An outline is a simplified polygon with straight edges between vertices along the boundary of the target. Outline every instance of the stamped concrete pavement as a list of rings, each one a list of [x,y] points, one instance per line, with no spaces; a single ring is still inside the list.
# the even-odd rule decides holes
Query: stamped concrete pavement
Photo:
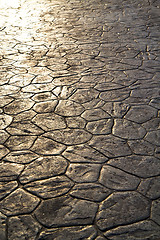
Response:
[[[0,151],[0,240],[78,240],[82,239],[99,240],[160,240],[160,76],[160,47],[159,43],[160,29],[160,0],[154,0],[13,0],[2,0],[0,10]]]

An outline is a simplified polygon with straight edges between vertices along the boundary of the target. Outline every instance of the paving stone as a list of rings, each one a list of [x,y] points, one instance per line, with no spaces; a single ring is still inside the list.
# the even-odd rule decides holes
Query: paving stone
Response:
[[[120,102],[118,101],[122,101],[129,97],[130,93],[130,90],[126,88],[121,88],[123,89],[114,89],[109,91],[103,92],[100,94],[100,99],[101,99],[107,102],[115,101]]]
[[[158,176],[156,177],[149,178],[147,179],[143,179],[140,184],[138,188],[138,191],[144,195],[151,199],[155,199],[160,197],[160,177]]]
[[[145,140],[157,146],[160,146],[160,130],[155,130],[157,131],[152,131],[147,133],[145,137]]]
[[[82,164],[84,165],[77,163],[72,163],[74,164],[70,164],[66,172],[67,176],[73,180],[73,181],[82,183],[87,182],[94,182],[98,179],[101,166],[100,164]]]
[[[89,89],[79,89],[72,95],[70,99],[74,101],[82,104],[83,103],[91,101],[93,99],[97,98],[98,94],[99,93],[95,90],[91,88],[92,89],[87,90]]]
[[[55,114],[56,113],[63,116],[77,116],[81,114],[84,110],[84,109],[80,104],[73,101],[67,100],[60,100],[58,105],[55,110]]]
[[[15,86],[9,85],[2,85],[4,86],[0,86],[0,87],[1,96],[5,96],[9,97],[6,95],[11,95],[17,93],[20,89],[20,88]]]
[[[93,223],[97,209],[98,208],[97,204],[89,201],[77,199],[71,197],[67,197],[63,196],[64,197],[59,197],[48,200],[46,200],[40,204],[40,206],[36,209],[35,214],[35,215],[39,222],[45,226],[50,227],[70,226],[79,225],[83,224],[88,225]]]
[[[51,101],[39,102],[41,103],[36,103],[33,108],[37,113],[41,113],[54,112],[55,109],[58,103],[58,101],[56,100],[51,100],[53,101],[49,100]]]
[[[4,114],[0,114],[0,129],[4,129],[9,125],[10,125],[12,121],[12,117],[8,115]]]
[[[22,88],[22,92],[25,93],[35,93],[33,94],[37,93],[41,93],[47,91],[52,91],[52,89],[56,86],[52,83],[44,83],[46,84],[42,83],[37,84],[37,83],[34,84],[35,83],[31,84]]]
[[[50,92],[42,92],[44,93],[39,93],[35,94],[32,98],[35,102],[39,102],[53,100],[58,98],[53,94]]]
[[[110,118],[110,115],[103,110],[99,108],[95,109],[97,108],[94,109],[86,110],[81,116],[85,119],[89,121],[99,120],[103,119],[107,119]]]
[[[6,240],[6,220],[7,220],[6,216],[1,213],[0,214],[0,232],[1,240]]]
[[[75,226],[77,227],[72,226],[74,227],[56,228],[53,229],[42,231],[38,239],[39,240],[48,240],[57,239],[62,240],[64,239],[64,235],[66,240],[74,240],[87,239],[87,238],[92,240],[96,238],[97,233],[96,229],[92,226]]]
[[[126,119],[133,121],[137,123],[142,123],[146,122],[152,118],[156,117],[157,113],[157,110],[149,106],[145,105],[140,105],[142,106],[135,106],[131,107],[131,109],[129,110],[125,116]]]
[[[135,190],[138,186],[140,182],[140,179],[119,169],[113,167],[108,165],[104,165],[101,170],[100,179],[99,177],[99,182],[110,189],[121,190]]]
[[[4,130],[0,130],[0,144],[2,144],[6,141],[9,136],[9,134]]]
[[[108,158],[95,149],[94,149],[89,146],[85,144],[81,144],[81,145],[70,146],[64,151],[63,156],[69,160],[71,162],[75,162],[97,163],[102,163],[107,161],[108,159]]]
[[[0,208],[1,212],[8,216],[11,216],[21,214],[26,214],[31,212],[36,208],[39,203],[40,202],[38,198],[28,193],[21,189],[17,189],[4,199],[0,202]]]
[[[131,173],[140,177],[144,177],[145,178],[159,175],[160,172],[159,167],[160,163],[159,159],[152,156],[145,156],[131,155],[133,156],[128,156],[115,159],[112,159],[108,161],[108,164],[119,168],[129,173]]]
[[[9,82],[9,83],[13,85],[13,86],[22,87],[29,85],[34,77],[34,75],[28,74],[19,74],[21,75],[16,75],[11,78]]]
[[[13,182],[0,182],[0,200],[7,196],[9,194],[18,187],[18,183],[15,181],[11,181]]]
[[[48,83],[52,82],[53,79],[54,78],[48,75],[40,75],[38,76],[35,77],[37,78],[33,78],[35,79],[31,82],[34,83]]]
[[[72,189],[70,193],[71,196],[87,200],[93,201],[100,202],[106,198],[106,197],[110,195],[111,191],[105,187],[99,184],[95,183],[79,183],[81,184],[76,184]]]
[[[159,225],[160,225],[160,199],[156,199],[158,200],[154,200],[152,203],[151,212],[151,219]]]
[[[31,240],[34,240],[38,233],[41,228],[40,224],[38,224],[32,216],[24,215],[23,216],[19,216],[11,217],[9,218],[8,231],[8,238],[11,240],[24,240],[27,238]]]
[[[145,220],[147,221],[142,221],[125,226],[121,226],[114,229],[110,230],[105,233],[105,236],[110,240],[119,240],[123,239],[130,240],[134,239],[135,240],[141,239],[146,240],[150,239],[151,240],[158,240],[159,238],[160,231],[160,227],[155,223],[149,220]]]
[[[17,123],[13,123],[6,129],[8,133],[10,133],[12,135],[39,135],[43,133],[44,133],[44,131],[35,125],[31,123],[27,122],[19,123],[15,122]]]
[[[0,96],[0,107],[4,107],[6,105],[10,103],[14,100],[12,97],[8,96]]]
[[[131,152],[125,140],[122,139],[114,136],[112,135],[108,135],[104,136],[94,136],[88,144],[92,147],[99,151],[103,154],[108,157],[115,157],[122,156],[126,156],[131,154]]]
[[[104,101],[98,98],[96,99],[94,99],[88,102],[82,104],[83,106],[86,110],[89,109],[94,109],[103,107],[105,103]]]
[[[86,122],[83,118],[79,117],[69,117],[65,118],[65,119],[67,123],[67,126],[70,128],[84,128],[86,124]]]
[[[29,183],[24,186],[25,189],[33,194],[34,194],[44,199],[56,197],[60,196],[67,193],[72,188],[74,184],[73,183],[70,179],[65,176],[56,176],[58,177],[54,177],[44,180],[37,181]],[[55,175],[55,173],[52,174]],[[48,175],[50,175],[49,173]]]
[[[130,148],[134,154],[147,155],[153,155],[154,153],[154,145],[153,145],[146,141],[142,140],[130,140],[129,139],[128,144]]]
[[[105,103],[102,107],[103,111],[104,110],[113,117],[120,117],[120,118],[124,116],[127,112],[130,106],[129,105],[129,104],[122,102],[109,102]]]
[[[111,119],[107,119],[103,120],[89,122],[86,126],[86,128],[90,133],[95,134],[107,134],[111,133],[113,124],[113,120]]]
[[[39,137],[35,142],[31,149],[33,151],[38,154],[47,155],[54,155],[59,154],[65,150],[66,148],[65,146],[60,143],[54,141],[48,138],[43,137]]]
[[[38,158],[40,156],[28,150],[23,150],[25,151],[13,151],[8,154],[5,158],[6,161],[8,162],[8,161],[10,162],[22,164],[26,164],[31,162]]]
[[[19,164],[9,163],[5,162],[1,162],[0,165],[0,180],[3,181],[9,181],[16,180],[18,176],[22,171],[24,168],[24,166]]]
[[[143,127],[148,131],[156,130],[160,129],[160,118],[155,118],[151,120],[146,122],[146,123],[143,124]]]
[[[33,120],[32,119],[36,114],[33,110],[29,110],[18,114],[14,116],[13,122],[25,122]]]
[[[37,159],[33,162],[31,163],[25,168],[20,177],[20,181],[23,183],[25,183],[37,180],[42,180],[51,177],[64,173],[67,167],[67,162],[63,157],[59,156],[51,156],[47,157],[41,157]]]
[[[23,111],[25,111],[31,109],[32,105],[33,107],[34,102],[32,100],[28,99],[23,99],[23,101],[21,100],[16,100],[7,105],[4,109],[5,113],[6,113],[10,114],[15,115]]]
[[[48,137],[58,142],[68,145],[72,145],[84,143],[90,140],[92,136],[91,134],[86,131],[82,129],[69,129],[69,128],[67,129],[57,130],[50,132],[44,134],[43,136]]]
[[[5,146],[1,145],[0,146],[0,159],[1,159],[9,153],[9,151]]]
[[[53,130],[66,128],[66,124],[63,117],[60,116],[53,113],[46,113],[42,114],[38,114],[33,118],[32,122],[34,123],[43,129],[43,130],[48,131]]]
[[[150,105],[158,109],[160,109],[160,97],[156,97],[158,98],[154,98],[150,101]]]
[[[9,137],[9,138],[6,142],[5,144],[9,149],[17,151],[18,150],[25,150],[29,149],[32,145],[34,141],[36,138],[35,136],[21,135],[17,136],[13,136]]]
[[[102,230],[107,230],[114,227],[125,224],[129,224],[142,220],[146,219],[150,214],[150,205],[148,200],[144,197],[138,193],[134,192],[130,191],[132,192],[120,192],[114,193],[101,203],[100,206],[99,211],[96,218],[98,227]]]

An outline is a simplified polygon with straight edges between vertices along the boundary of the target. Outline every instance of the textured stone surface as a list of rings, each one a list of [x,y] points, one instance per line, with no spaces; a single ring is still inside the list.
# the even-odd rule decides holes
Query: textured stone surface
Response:
[[[4,108],[5,112],[9,114],[15,114],[13,115],[20,113],[20,112],[28,110],[33,106],[34,102],[32,100],[28,99],[23,99],[23,101],[21,100],[16,100],[11,103]]]
[[[7,220],[6,216],[1,213],[0,214],[0,235],[2,240],[6,240],[6,220]]]
[[[17,136],[12,136],[5,142],[7,143],[5,143],[8,148],[12,150],[25,150],[29,149],[32,145],[34,141],[36,138],[35,136],[21,135]]]
[[[147,179],[142,180],[142,181],[138,188],[138,191],[144,195],[145,195],[151,199],[155,199],[160,197],[160,177],[158,176],[156,177],[155,177]]]
[[[157,223],[159,226],[160,224],[160,199],[158,199],[152,202],[151,215],[151,219]]]
[[[90,122],[87,124],[86,129],[93,134],[107,134],[111,133],[112,128],[113,124],[113,120],[109,119],[104,119],[106,120],[102,120]]]
[[[0,180],[3,181],[9,181],[17,179],[18,175],[21,173],[24,168],[24,166],[22,165],[12,163],[2,162],[0,164]]]
[[[10,124],[12,121],[12,117],[8,115],[4,114],[0,114],[0,129],[5,129],[9,124],[10,126]]]
[[[83,111],[84,109],[80,104],[73,101],[65,100],[60,100],[58,106],[56,108],[55,112],[60,115],[65,116],[76,116],[80,115]]]
[[[98,108],[94,108],[96,109],[87,110],[81,115],[83,118],[89,121],[91,121],[103,119],[110,118],[110,115],[103,110]]]

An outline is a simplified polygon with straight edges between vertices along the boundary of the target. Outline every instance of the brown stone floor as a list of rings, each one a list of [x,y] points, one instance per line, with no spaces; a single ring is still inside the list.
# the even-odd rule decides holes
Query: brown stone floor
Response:
[[[160,0],[150,0],[7,0],[0,0],[0,158],[0,240],[114,240],[160,240],[160,44]]]

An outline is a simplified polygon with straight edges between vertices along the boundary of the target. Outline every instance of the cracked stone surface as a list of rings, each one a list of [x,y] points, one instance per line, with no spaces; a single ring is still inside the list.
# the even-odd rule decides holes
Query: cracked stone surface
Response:
[[[54,0],[50,1],[40,0],[0,1],[0,164],[0,240],[78,240],[82,239],[101,240],[159,240],[160,231],[160,92],[159,63],[160,59],[159,30],[159,12],[160,4],[159,0],[128,0],[124,1],[94,0],[83,1],[77,0]]]

